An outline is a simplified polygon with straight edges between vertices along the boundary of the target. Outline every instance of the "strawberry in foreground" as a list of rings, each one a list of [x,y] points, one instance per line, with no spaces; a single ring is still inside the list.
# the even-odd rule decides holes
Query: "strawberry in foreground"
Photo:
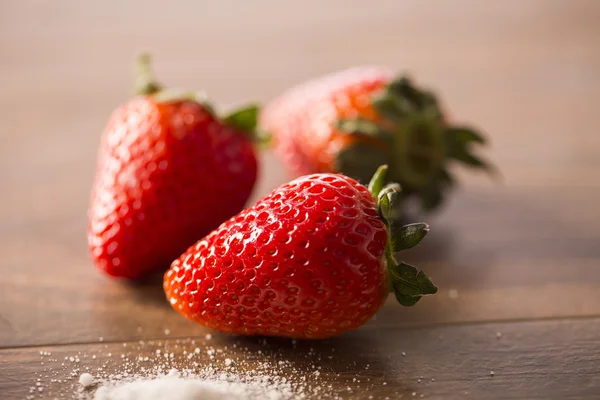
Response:
[[[379,165],[388,164],[390,168],[388,175],[389,181],[399,183],[402,188],[401,198],[411,197],[417,199],[424,210],[433,210],[441,204],[447,191],[454,182],[448,167],[454,162],[476,168],[492,170],[491,165],[473,153],[472,145],[485,144],[485,139],[473,129],[450,124],[433,93],[417,86],[405,77],[395,78],[393,72],[375,67],[356,67],[307,82],[289,90],[273,101],[262,111],[260,125],[273,136],[276,151],[295,176],[325,172],[340,172],[366,184]]]
[[[174,262],[164,278],[164,289],[172,307],[188,318],[208,327],[235,334],[284,336],[298,338],[323,338],[335,336],[364,324],[375,314],[391,291],[402,305],[412,306],[424,295],[436,293],[437,289],[425,274],[408,265],[394,260],[394,252],[415,246],[428,233],[428,225],[421,223],[406,225],[393,232],[387,218],[392,201],[397,193],[397,185],[383,186],[386,167],[380,167],[368,188],[346,176],[326,173],[304,176],[280,187],[251,207],[232,218],[195,245]]]
[[[113,112],[103,136],[89,211],[88,240],[90,253],[97,267],[110,275],[135,279],[154,270],[168,267],[172,261],[197,240],[207,234],[243,208],[254,186],[257,174],[257,161],[253,144],[253,132],[256,121],[257,110],[254,106],[237,112],[226,118],[217,117],[209,106],[197,99],[194,93],[174,92],[160,87],[152,78],[149,71],[149,56],[141,55],[138,67],[137,96]]]

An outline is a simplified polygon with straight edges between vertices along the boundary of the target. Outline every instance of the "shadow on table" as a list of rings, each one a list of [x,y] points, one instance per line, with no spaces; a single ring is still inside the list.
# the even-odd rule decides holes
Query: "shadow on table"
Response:
[[[136,301],[143,304],[156,305],[166,308],[171,308],[165,297],[165,294],[163,290],[163,279],[164,271],[160,271],[137,281],[123,281],[122,284]]]

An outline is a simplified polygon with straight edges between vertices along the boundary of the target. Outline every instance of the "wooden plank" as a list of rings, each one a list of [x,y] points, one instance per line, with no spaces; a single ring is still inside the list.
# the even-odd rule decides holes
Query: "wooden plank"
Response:
[[[376,399],[393,398],[414,398],[441,399],[578,399],[596,398],[600,393],[600,344],[597,333],[600,328],[600,319],[573,319],[534,322],[482,324],[414,329],[363,329],[332,340],[299,342],[295,345],[287,339],[240,338],[216,334],[210,340],[200,337],[193,339],[176,339],[136,342],[122,342],[10,349],[0,350],[0,394],[4,399],[25,398],[33,386],[35,397],[71,396],[78,389],[77,378],[88,368],[93,375],[116,374],[129,370],[129,374],[139,373],[141,366],[166,365],[166,372],[172,367],[198,369],[210,365],[221,371],[227,370],[224,363],[226,357],[235,361],[235,373],[274,370],[294,381],[301,381],[305,376],[309,383],[305,391],[309,398],[329,398],[338,395],[345,399],[363,399],[371,395]],[[164,360],[164,353],[173,353],[173,360],[156,362],[156,349],[161,349],[160,360]],[[322,386],[318,395],[312,395],[312,388]],[[188,358],[197,346],[201,352]],[[150,357],[149,361],[138,360],[139,356]],[[214,351],[213,360],[208,354],[211,347]],[[279,361],[284,361],[285,367],[277,368]],[[43,391],[38,393],[37,379]],[[319,376],[313,373],[319,367]]]

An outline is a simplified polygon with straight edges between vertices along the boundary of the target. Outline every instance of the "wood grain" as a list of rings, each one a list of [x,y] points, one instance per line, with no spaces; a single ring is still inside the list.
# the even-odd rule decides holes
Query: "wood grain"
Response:
[[[387,379],[390,387],[374,386],[367,391],[376,398],[416,392],[430,398],[481,398],[592,398],[600,392],[597,370],[600,343],[597,339],[600,293],[600,120],[596,99],[600,98],[600,3],[593,1],[526,0],[489,3],[470,0],[429,2],[385,0],[350,3],[342,0],[290,2],[180,1],[169,4],[136,0],[96,2],[0,1],[0,313],[0,398],[22,398],[21,387],[42,371],[37,346],[47,346],[58,354],[103,348],[95,342],[102,336],[109,346],[142,339],[166,339],[165,328],[178,337],[202,336],[206,330],[177,316],[163,299],[159,275],[135,286],[98,275],[88,259],[85,238],[86,211],[99,137],[110,111],[129,96],[131,59],[139,49],[152,49],[159,77],[172,86],[205,89],[222,109],[251,99],[265,101],[303,79],[357,64],[385,64],[410,74],[439,91],[452,119],[480,126],[491,140],[487,153],[503,173],[503,183],[495,184],[480,175],[458,170],[462,185],[444,210],[436,215],[414,216],[432,224],[432,232],[423,244],[403,257],[426,270],[441,290],[412,308],[402,308],[390,301],[368,326],[333,343],[350,354],[331,364],[334,388],[342,391],[349,377],[362,374],[365,364],[380,365],[369,374],[375,383]],[[254,200],[289,178],[271,154],[265,154]],[[484,336],[500,328],[519,340],[497,342]],[[411,362],[396,357],[405,342],[420,355]],[[414,384],[414,376],[435,372],[436,382],[424,387]],[[303,360],[279,342],[289,360]],[[365,391],[345,394],[345,398],[362,398]],[[492,366],[498,370],[494,379],[486,375]],[[56,385],[57,394],[70,387]],[[350,357],[360,353],[354,366]]]
[[[337,395],[345,399],[362,399],[372,395],[375,399],[411,397],[433,399],[498,399],[502,398],[529,399],[596,399],[600,391],[600,355],[597,351],[597,333],[600,328],[600,319],[573,319],[575,320],[464,325],[417,329],[403,329],[395,328],[357,331],[332,340],[300,342],[296,344],[284,339],[241,339],[216,333],[208,342],[204,337],[136,342],[99,343],[0,350],[0,388],[6,398],[24,398],[39,379],[45,397],[69,396],[77,391],[79,375],[88,369],[93,375],[123,373],[128,362],[140,356],[150,357],[150,361],[130,362],[136,366],[129,368],[131,374],[138,373],[141,368],[166,363],[166,368],[201,368],[207,364],[226,372],[225,357],[234,360],[238,372],[256,369],[259,363],[276,364],[281,360],[293,362],[279,373],[296,381],[306,376],[313,386],[322,386],[322,393],[307,398],[330,398]],[[168,362],[152,362],[156,349],[175,356]],[[193,357],[201,366],[195,367],[183,352],[193,352],[197,346],[201,353]],[[214,359],[209,359],[206,349],[215,349]],[[314,371],[319,368],[320,374],[315,376]]]

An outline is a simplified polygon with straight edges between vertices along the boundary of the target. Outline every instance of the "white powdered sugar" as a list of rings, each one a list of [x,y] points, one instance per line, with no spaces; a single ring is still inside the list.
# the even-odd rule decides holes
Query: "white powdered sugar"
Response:
[[[136,399],[153,400],[165,399],[182,400],[244,400],[248,399],[281,400],[293,397],[291,384],[271,383],[269,379],[241,379],[236,375],[225,373],[201,376],[184,372],[180,374],[171,370],[168,374],[157,376],[153,378],[136,378],[129,380],[107,381],[96,390],[93,400],[132,400]]]
[[[123,343],[106,343],[58,348],[51,353],[40,350],[41,367],[34,382],[27,389],[26,399],[129,400],[153,400],[158,399],[181,400],[289,400],[322,399],[339,400],[368,394],[377,387],[388,387],[387,382],[368,373],[362,377],[354,375],[360,368],[355,361],[344,363],[344,354],[338,355],[335,347],[314,346],[309,342],[287,341],[283,339],[217,337],[207,336],[162,340],[142,340]],[[333,370],[333,362],[339,358],[345,367],[343,371]],[[364,370],[371,370],[367,363]]]
[[[298,350],[295,342],[270,346],[265,339],[258,340],[226,339],[217,341],[210,334],[199,338],[143,341],[94,345],[77,351],[58,350],[59,356],[52,358],[49,352],[40,351],[40,363],[45,364],[36,382],[29,388],[26,398],[30,400],[39,398],[93,400],[150,400],[159,399],[182,400],[241,400],[300,400],[309,398],[340,399],[324,376],[321,355],[316,353],[313,348]],[[295,361],[290,361],[287,355],[291,350],[295,353]]]

